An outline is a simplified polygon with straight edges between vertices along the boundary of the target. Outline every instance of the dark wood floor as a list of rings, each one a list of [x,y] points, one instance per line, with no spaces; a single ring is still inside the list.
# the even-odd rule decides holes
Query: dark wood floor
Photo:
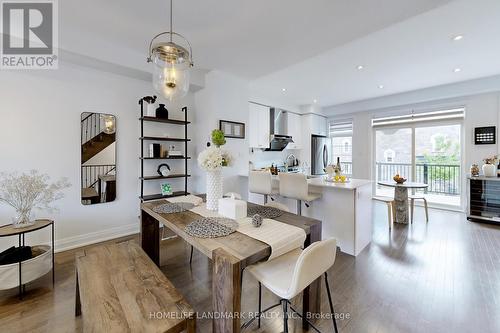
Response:
[[[396,225],[391,236],[387,230],[385,206],[377,204],[374,211],[375,227],[372,244],[357,259],[340,253],[330,274],[330,278],[336,311],[350,318],[338,321],[340,332],[500,332],[500,227],[467,222],[464,215],[459,213],[431,210],[429,224],[425,225],[423,211],[417,208],[415,225],[410,227]],[[56,289],[52,291],[49,275],[27,286],[28,294],[22,302],[17,299],[16,290],[0,291],[0,332],[68,332],[81,331],[81,320],[74,318],[74,250],[56,255]],[[210,262],[196,251],[191,269],[188,264],[189,249],[181,240],[166,241],[162,246],[162,270],[200,314],[210,309],[211,298],[210,279]],[[257,305],[256,282],[244,275],[243,311],[255,311]],[[273,318],[263,320],[263,326],[259,331],[254,324],[246,331],[251,332],[282,332],[282,323],[277,309]],[[211,332],[210,321],[201,319],[198,324],[198,332]],[[290,332],[302,332],[299,320],[292,320]],[[326,320],[318,323],[324,332],[331,331],[332,323]],[[276,299],[269,292],[265,292],[264,304],[270,304]],[[327,312],[326,294],[321,308]]]

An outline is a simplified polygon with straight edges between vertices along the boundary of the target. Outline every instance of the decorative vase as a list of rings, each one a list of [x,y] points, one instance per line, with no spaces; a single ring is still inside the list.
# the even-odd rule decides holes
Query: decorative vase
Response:
[[[165,104],[159,104],[159,106],[156,110],[156,117],[159,118],[164,119],[168,119],[168,111],[165,107]]]
[[[146,115],[150,117],[156,117],[156,107],[155,103],[146,103]]]
[[[480,171],[478,165],[476,164],[472,164],[470,168],[470,173],[472,177],[476,177],[479,176]]]
[[[494,164],[484,164],[482,167],[483,175],[486,177],[495,177],[496,175],[496,168]]]
[[[217,211],[218,209],[218,200],[223,197],[222,168],[220,168],[213,171],[207,171],[206,184],[206,206],[208,210]]]
[[[12,218],[12,223],[14,228],[22,228],[30,226],[34,224],[34,221],[31,220],[31,209],[26,209],[22,210],[16,210],[16,216]]]

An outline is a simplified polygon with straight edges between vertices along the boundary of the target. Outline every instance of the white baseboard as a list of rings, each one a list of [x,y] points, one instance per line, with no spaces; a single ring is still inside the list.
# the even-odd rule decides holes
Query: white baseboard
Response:
[[[99,231],[67,238],[56,240],[55,245],[55,252],[61,252],[84,246],[93,244],[117,238],[131,235],[139,233],[139,223],[135,223],[117,227],[111,228]]]

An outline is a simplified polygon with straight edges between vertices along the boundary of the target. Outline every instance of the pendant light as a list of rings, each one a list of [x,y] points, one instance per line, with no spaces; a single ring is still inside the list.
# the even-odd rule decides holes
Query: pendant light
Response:
[[[149,54],[147,60],[148,63],[153,63],[153,85],[155,90],[170,101],[184,97],[187,93],[189,89],[189,84],[190,76],[189,69],[193,66],[191,45],[187,39],[181,35],[173,31],[173,19],[172,0],[170,0],[170,31],[162,32],[153,37],[149,45]],[[154,40],[163,35],[168,35],[169,39],[167,42],[157,42],[153,44]],[[174,42],[174,38],[183,41],[186,47],[180,45]]]

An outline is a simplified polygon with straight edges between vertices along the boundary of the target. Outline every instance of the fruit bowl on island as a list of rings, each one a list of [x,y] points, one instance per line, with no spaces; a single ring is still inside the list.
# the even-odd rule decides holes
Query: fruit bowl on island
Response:
[[[396,174],[393,178],[394,181],[398,184],[403,184],[407,179],[406,180],[403,176],[402,178],[399,174]]]

